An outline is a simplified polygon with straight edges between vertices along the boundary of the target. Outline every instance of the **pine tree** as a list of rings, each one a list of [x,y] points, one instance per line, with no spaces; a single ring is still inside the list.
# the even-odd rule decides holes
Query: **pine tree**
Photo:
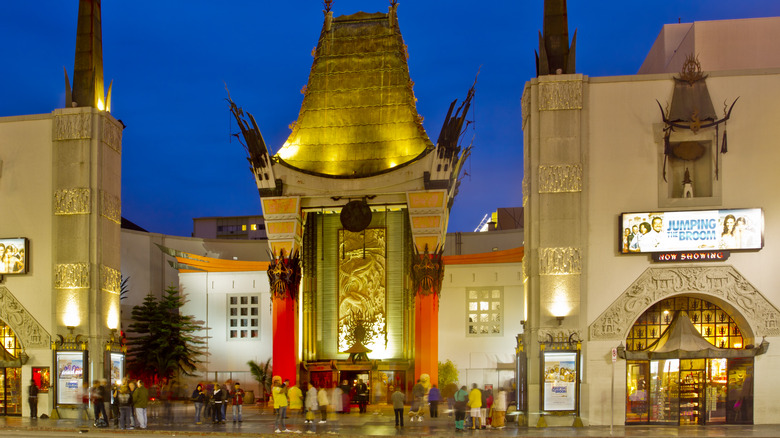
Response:
[[[204,353],[201,347],[206,343],[195,333],[205,328],[191,316],[181,314],[180,310],[184,303],[184,299],[175,286],[169,286],[159,300],[149,293],[142,304],[134,307],[132,312],[133,320],[128,329],[128,370],[132,375],[148,378],[153,381],[171,378],[177,374],[191,375],[197,368],[200,358]]]

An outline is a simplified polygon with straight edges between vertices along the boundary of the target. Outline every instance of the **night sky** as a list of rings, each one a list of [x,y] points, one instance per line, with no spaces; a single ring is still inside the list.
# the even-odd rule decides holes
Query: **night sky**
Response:
[[[323,17],[321,0],[245,1],[103,0],[103,46],[105,87],[113,79],[112,114],[126,125],[123,137],[122,216],[155,233],[190,236],[194,217],[261,214],[260,199],[242,147],[230,134],[238,131],[226,104],[225,82],[235,103],[253,113],[273,154],[290,135],[288,125],[297,118]],[[449,231],[473,231],[485,213],[522,204],[522,140],[520,100],[525,82],[535,75],[534,53],[542,25],[543,0],[436,1],[432,0],[400,0],[398,12],[401,31],[408,47],[410,72],[426,132],[434,143],[451,100],[464,98],[480,68],[470,127],[463,142],[475,145],[450,220]],[[780,15],[780,2],[775,0],[694,2],[685,0],[644,2],[569,0],[570,37],[577,28],[577,72],[595,77],[635,74],[665,23],[775,16]],[[65,105],[63,66],[73,75],[78,0],[42,0],[38,1],[4,1],[0,7],[0,88],[0,116],[47,113]],[[358,12],[387,12],[389,0],[334,0],[334,16]]]

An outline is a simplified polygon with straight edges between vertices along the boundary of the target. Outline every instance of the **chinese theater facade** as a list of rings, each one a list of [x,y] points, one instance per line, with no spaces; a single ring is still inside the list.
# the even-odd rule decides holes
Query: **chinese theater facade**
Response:
[[[330,387],[345,380],[370,382],[373,391],[381,386],[408,386],[425,373],[436,383],[438,368],[438,303],[443,273],[442,253],[449,212],[456,192],[458,176],[469,150],[458,147],[459,137],[474,89],[458,108],[454,101],[437,144],[431,142],[418,116],[395,4],[385,13],[359,13],[334,17],[328,5],[299,116],[287,141],[271,156],[253,117],[231,101],[231,109],[239,123],[260,194],[272,260],[268,268],[273,310],[273,373],[292,382],[308,379],[318,387]]]

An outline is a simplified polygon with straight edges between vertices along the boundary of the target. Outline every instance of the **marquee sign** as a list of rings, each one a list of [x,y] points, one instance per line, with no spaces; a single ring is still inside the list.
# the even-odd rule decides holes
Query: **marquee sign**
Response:
[[[619,250],[622,254],[637,253],[680,253],[677,261],[689,261],[681,258],[698,252],[704,254],[707,260],[715,260],[709,256],[714,250],[738,251],[743,250],[755,250],[763,248],[763,234],[764,222],[762,208],[746,209],[623,213],[620,217],[620,227]]]

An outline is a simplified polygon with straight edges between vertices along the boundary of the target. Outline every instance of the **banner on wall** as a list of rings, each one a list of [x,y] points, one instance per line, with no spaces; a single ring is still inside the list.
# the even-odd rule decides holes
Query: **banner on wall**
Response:
[[[747,250],[757,250],[763,248],[763,239],[764,221],[762,209],[758,208],[745,209],[623,213],[620,217],[620,252],[624,254],[637,253],[652,253],[674,251],[689,251],[728,250],[732,251]]]

